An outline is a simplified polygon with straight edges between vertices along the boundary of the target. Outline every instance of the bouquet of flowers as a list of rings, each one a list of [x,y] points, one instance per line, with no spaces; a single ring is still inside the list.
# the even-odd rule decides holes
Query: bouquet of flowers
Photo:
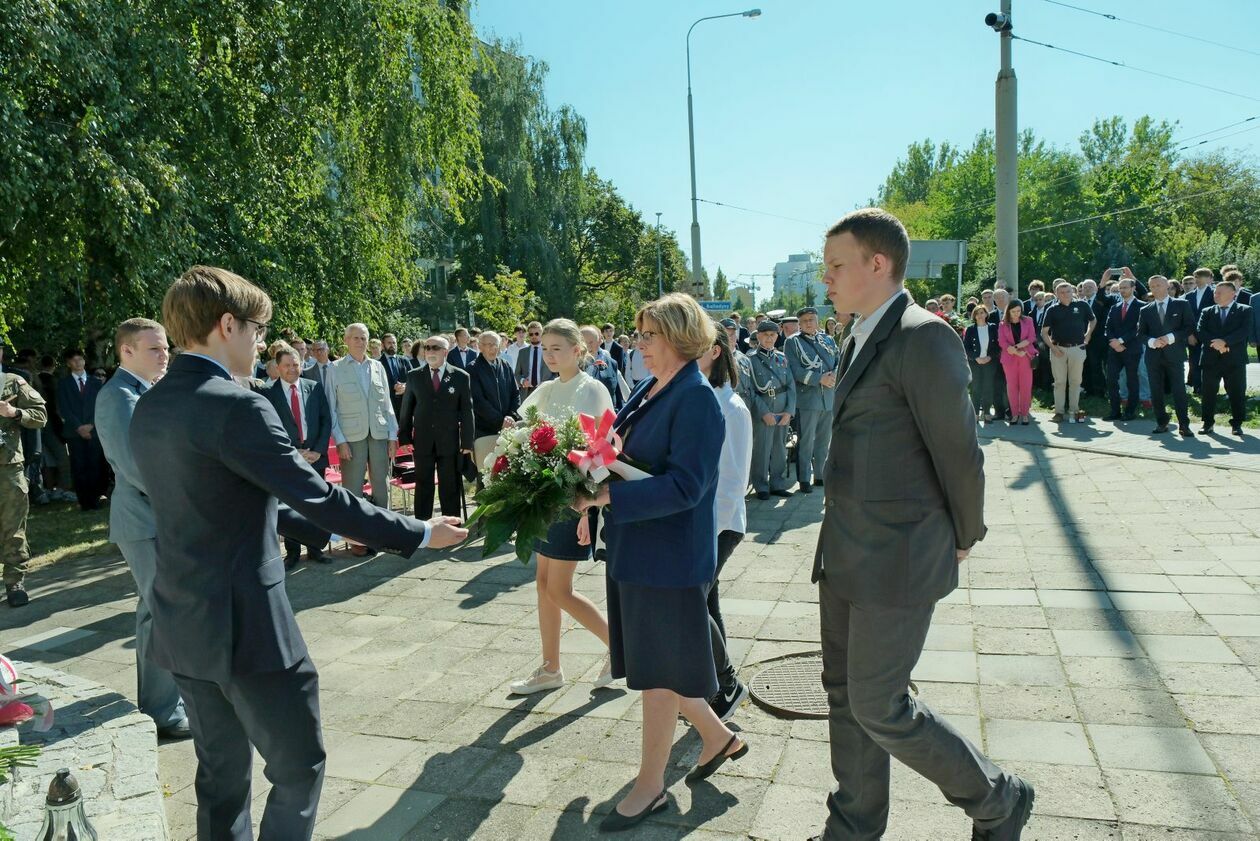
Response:
[[[521,422],[502,431],[481,469],[485,489],[476,495],[477,508],[467,522],[469,527],[479,523],[485,537],[483,557],[487,557],[514,536],[517,558],[528,563],[535,539],[544,539],[551,524],[560,519],[576,519],[579,515],[571,507],[579,493],[593,496],[613,472],[625,478],[641,478],[650,474],[619,460],[621,445],[612,427],[615,416],[609,411],[598,421],[585,414],[559,421],[542,416],[535,407],[528,407]]]

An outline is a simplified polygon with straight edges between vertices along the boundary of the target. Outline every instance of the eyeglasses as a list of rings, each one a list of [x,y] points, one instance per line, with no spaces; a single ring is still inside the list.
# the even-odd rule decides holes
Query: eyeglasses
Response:
[[[652,331],[641,331],[638,335],[638,341],[645,344],[649,344],[655,341],[659,334],[658,332]]]
[[[234,315],[235,319],[254,325],[255,333],[256,338],[260,338],[265,335],[269,328],[269,324],[257,321],[257,320],[240,315]]]
[[[540,337],[541,333],[539,332],[530,332],[528,335],[529,337],[534,338]]]
[[[442,345],[434,344],[427,344],[423,346],[423,350],[427,352],[440,351],[444,351],[448,349]]]

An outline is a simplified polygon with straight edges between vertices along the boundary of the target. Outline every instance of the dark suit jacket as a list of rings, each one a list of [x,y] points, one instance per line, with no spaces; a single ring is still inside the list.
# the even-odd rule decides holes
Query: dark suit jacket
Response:
[[[988,347],[981,350],[978,327],[974,323],[966,328],[963,338],[964,347],[969,361],[974,361],[982,356],[995,360],[999,359],[1000,349],[998,343],[997,326],[990,325],[988,332]]]
[[[307,654],[286,593],[284,563],[277,536],[277,499],[319,527],[370,545],[388,547],[407,557],[417,549],[427,530],[426,524],[377,507],[326,481],[297,455],[272,404],[264,396],[240,387],[213,361],[183,353],[172,360],[167,374],[137,402],[129,434],[135,460],[154,511],[159,552],[150,608],[153,617],[151,659],[169,671],[203,680],[222,682],[234,675],[286,670]]]
[[[518,352],[514,373],[518,383],[529,378],[530,372],[530,358],[533,346],[529,344]],[[556,376],[547,366],[541,357],[541,349],[540,347],[539,364],[540,377],[537,385],[552,379]]]
[[[666,588],[708,586],[716,571],[716,518],[715,501],[720,457],[725,433],[725,420],[714,392],[694,361],[687,363],[656,396],[640,409],[641,402],[657,380],[651,376],[637,387],[617,417],[615,428],[625,439],[625,456],[646,466],[652,478],[610,483],[610,505],[606,508],[604,536],[607,548],[607,573],[614,581]]]
[[[62,418],[67,440],[82,440],[76,431],[79,426],[86,424],[94,424],[95,402],[103,384],[88,373],[84,390],[81,394],[72,374],[65,376],[57,383],[57,396],[58,408]],[[95,428],[91,435],[96,438]]]
[[[1149,339],[1162,337],[1171,333],[1174,337],[1174,344],[1158,349],[1146,347],[1146,354],[1158,353],[1166,356],[1171,355],[1183,363],[1187,353],[1187,339],[1195,330],[1195,321],[1192,307],[1189,301],[1169,296],[1166,300],[1166,311],[1163,325],[1160,321],[1157,302],[1151,302],[1142,307],[1140,314],[1137,335],[1138,342],[1144,346]]]
[[[475,425],[469,372],[448,364],[437,392],[433,388],[431,370],[425,365],[408,373],[399,424],[399,443],[413,444],[418,451],[427,452],[433,447],[438,454],[453,455],[464,449],[472,450],[475,437]]]
[[[1252,326],[1252,316],[1251,307],[1235,303],[1230,306],[1229,314],[1223,323],[1220,316],[1220,307],[1214,306],[1203,310],[1200,314],[1196,332],[1199,342],[1203,347],[1200,365],[1226,367],[1247,364],[1247,342],[1251,334]],[[1223,339],[1229,348],[1229,353],[1221,354],[1209,346],[1212,340]]]
[[[957,335],[945,321],[913,304],[904,295],[891,305],[838,383],[831,449],[825,472],[825,508],[813,579],[826,575],[832,591],[851,601],[884,605],[909,605],[937,601],[958,586],[957,549],[968,549],[985,536],[983,457],[977,441],[975,415],[968,393],[969,371]]]
[[[1119,301],[1100,291],[1096,294],[1091,307],[1097,323],[1088,345],[1092,348],[1106,347],[1108,340],[1105,331],[1109,310]]]
[[[448,352],[446,362],[448,366],[454,366],[463,370],[467,371],[479,355],[478,351],[471,345],[462,351],[456,346],[452,347]]]
[[[318,383],[325,389],[325,397],[327,397],[327,384],[321,376],[319,363],[317,361],[316,364],[307,369],[303,370],[300,376],[305,379]],[[327,365],[331,367],[334,363],[331,359]]]
[[[1214,284],[1209,284],[1203,291],[1200,302],[1196,303],[1196,296],[1200,290],[1193,288],[1185,293],[1184,298],[1189,304],[1194,315],[1195,324],[1197,330],[1198,319],[1203,311],[1215,305],[1214,296]]]
[[[625,367],[623,363],[625,355],[625,349],[615,340],[610,343],[610,347],[605,349],[616,364],[619,371],[624,371]],[[601,340],[601,348],[604,344],[602,338]]]
[[[515,378],[506,361],[497,357],[493,365],[480,355],[469,370],[473,410],[475,418],[475,437],[498,435],[502,428],[504,419],[508,417],[519,420],[520,395]]]
[[[311,465],[321,476],[328,465],[327,453],[331,436],[331,411],[322,386],[313,380],[300,378],[297,382],[300,400],[305,411],[304,436],[300,441],[297,435],[297,427],[290,404],[288,384],[281,380],[265,390],[264,394],[271,401],[292,444],[297,449],[309,449],[321,454],[321,459]]]
[[[409,357],[399,354],[388,355],[383,353],[380,360],[385,370],[389,388],[392,396],[394,384],[405,383],[407,373],[411,367],[411,361]]]
[[[1135,298],[1130,301],[1126,317],[1121,318],[1124,311],[1123,301],[1118,302],[1109,309],[1105,326],[1105,338],[1108,343],[1115,338],[1123,340],[1126,353],[1140,353],[1141,346],[1138,340],[1138,326],[1140,313],[1143,305]]]

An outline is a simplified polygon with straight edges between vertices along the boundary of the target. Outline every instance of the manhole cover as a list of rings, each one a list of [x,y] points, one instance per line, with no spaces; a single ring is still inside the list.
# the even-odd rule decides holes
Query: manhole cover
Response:
[[[801,718],[826,718],[828,714],[828,701],[821,682],[822,658],[819,653],[792,656],[772,661],[748,682],[752,697],[759,705],[771,712],[782,716]]]

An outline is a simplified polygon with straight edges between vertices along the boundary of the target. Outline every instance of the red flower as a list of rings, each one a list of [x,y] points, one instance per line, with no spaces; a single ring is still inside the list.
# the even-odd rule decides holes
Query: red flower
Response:
[[[532,448],[540,455],[545,455],[554,449],[558,444],[554,427],[544,424],[538,427],[531,433],[529,441]]]
[[[508,458],[504,455],[500,455],[495,461],[492,467],[492,475],[498,475],[508,469],[509,465]]]

